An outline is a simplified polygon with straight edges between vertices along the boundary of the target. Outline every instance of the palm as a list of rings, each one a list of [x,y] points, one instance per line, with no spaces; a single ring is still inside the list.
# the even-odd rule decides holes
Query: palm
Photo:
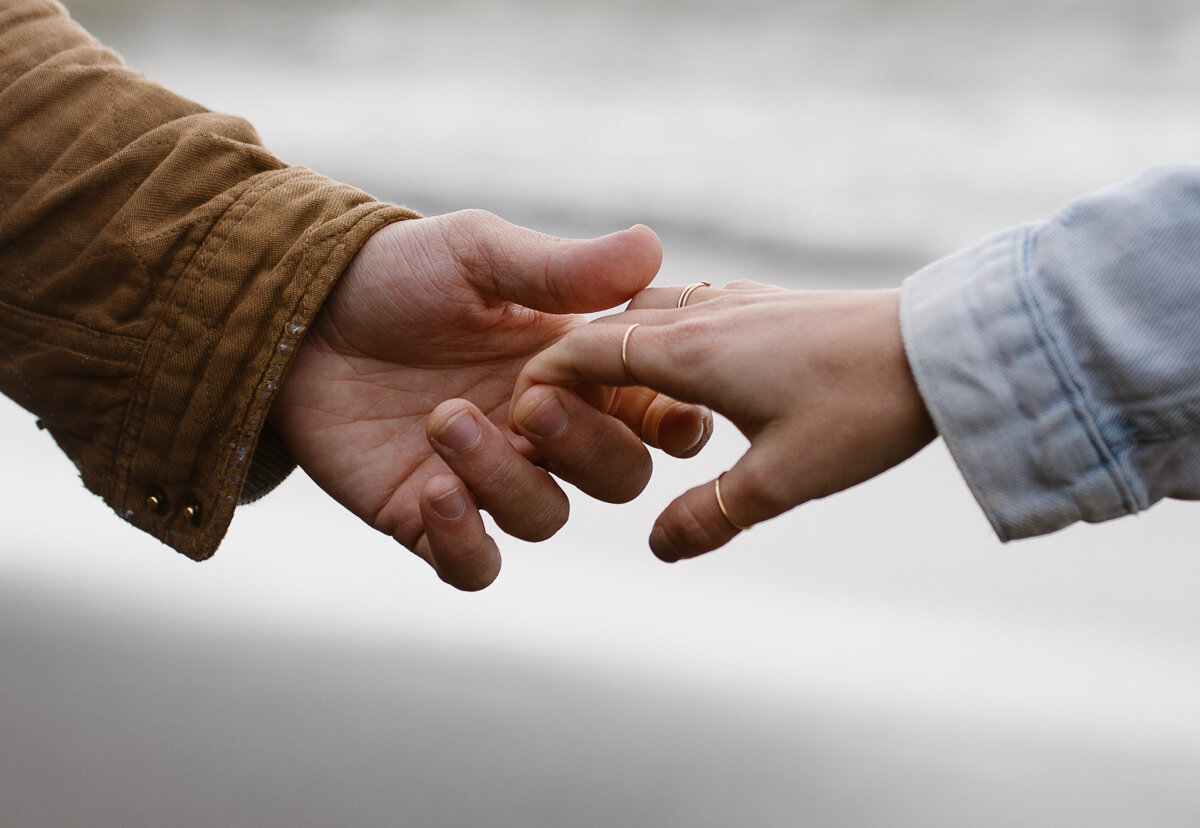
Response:
[[[469,213],[392,225],[374,236],[351,264],[308,334],[272,411],[272,420],[298,462],[321,487],[371,525],[413,549],[423,530],[418,498],[427,481],[448,469],[428,443],[425,424],[434,408],[447,399],[464,398],[473,403],[527,455],[532,448],[506,428],[514,380],[528,358],[583,322],[582,317],[531,309],[514,298],[557,312],[574,303],[578,310],[598,310],[629,298],[654,272],[637,277],[638,284],[604,287],[588,262],[577,268],[562,242],[541,237],[512,239],[509,230],[492,217]],[[549,273],[565,267],[583,271],[586,286],[554,284]],[[541,244],[548,249],[531,255],[531,244]]]

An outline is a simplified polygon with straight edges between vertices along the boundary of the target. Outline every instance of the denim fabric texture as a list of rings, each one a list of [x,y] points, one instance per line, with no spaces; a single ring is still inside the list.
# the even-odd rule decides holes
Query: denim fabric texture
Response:
[[[1097,522],[1144,510],[1162,498],[1200,499],[1200,163],[1153,168],[1133,179],[1073,201],[1048,221],[1015,227],[927,267],[907,279],[902,288],[901,321],[906,348],[920,391],[948,448],[999,537],[1008,540],[1053,532],[1079,520]]]

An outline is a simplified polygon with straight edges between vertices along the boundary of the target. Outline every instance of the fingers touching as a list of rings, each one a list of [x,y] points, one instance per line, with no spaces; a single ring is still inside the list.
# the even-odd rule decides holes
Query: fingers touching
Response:
[[[548,539],[565,523],[569,512],[568,499],[547,471],[531,463],[517,451],[500,429],[472,404],[464,400],[450,400],[436,407],[428,419],[427,430],[431,445],[445,463],[473,495],[478,507],[489,512],[500,529],[523,540],[538,541]]]
[[[854,486],[902,462],[937,436],[908,364],[899,327],[899,291],[786,292],[744,282],[721,291],[705,287],[664,289],[642,293],[628,312],[578,328],[530,360],[515,385],[515,394],[531,393],[538,383],[572,384],[582,382],[625,387],[637,382],[681,400],[707,405],[725,415],[752,442],[749,452],[722,478],[721,501],[712,482],[686,492],[666,509],[655,525],[650,545],[663,560],[678,560],[717,548],[736,536],[739,526],[751,526],[800,504]]]
[[[426,424],[430,443],[451,473],[431,478],[421,496],[421,514],[425,531],[416,548],[446,581],[462,589],[479,589],[491,582],[499,571],[500,557],[494,541],[488,537],[479,512],[487,511],[501,530],[525,541],[542,541],[552,536],[567,520],[570,503],[550,472],[595,498],[614,503],[625,502],[639,495],[649,480],[653,465],[642,440],[626,422],[636,420],[638,429],[654,433],[654,440],[680,455],[697,452],[712,432],[711,415],[704,409],[680,404],[644,390],[624,396],[617,418],[594,408],[572,392],[552,386],[537,386],[513,408],[514,431],[530,445],[545,467],[535,465],[472,403],[459,399],[446,401],[433,410]]]
[[[641,440],[621,422],[594,408],[566,389],[541,384],[531,389],[514,404],[511,414],[514,429],[536,448],[548,468],[558,476],[572,483],[592,497],[609,502],[627,502],[642,492],[652,472],[652,462]]]
[[[732,294],[746,295],[755,294],[786,293],[786,289],[777,286],[760,283],[749,280],[737,280],[726,284],[723,289],[714,287],[708,282],[698,282],[684,285],[656,288],[648,288],[640,292],[628,305],[628,310],[656,309],[677,309],[683,307],[690,307]]]
[[[467,591],[482,589],[494,581],[500,571],[501,557],[495,541],[487,534],[480,510],[489,511],[500,530],[528,541],[541,541],[553,535],[565,522],[570,508],[565,495],[546,471],[530,463],[509,440],[476,406],[464,400],[450,400],[436,407],[427,420],[428,441],[450,471],[427,480],[420,495],[420,514],[423,531],[413,548],[448,584]]]
[[[649,326],[636,340],[638,378],[653,384],[657,391],[630,385],[625,326],[587,325],[532,359],[515,386],[508,435],[471,403],[456,399],[442,403],[428,416],[428,440],[449,471],[426,481],[419,504],[424,531],[415,546],[446,581],[467,590],[488,585],[499,572],[500,556],[494,541],[487,535],[480,511],[487,511],[501,530],[523,540],[540,541],[553,535],[567,519],[570,504],[554,476],[601,500],[624,503],[642,492],[652,468],[645,444],[684,458],[701,450],[713,431],[712,415],[705,407],[665,396],[695,386],[694,380],[658,365],[657,355],[666,345]],[[532,310],[559,314],[600,311],[630,300],[632,315],[706,303],[730,294],[766,292],[771,287],[737,282],[722,290],[700,283],[686,287],[645,290],[661,265],[661,244],[653,232],[641,225],[593,240],[563,240],[518,227],[483,211],[467,211],[433,219],[459,268],[481,294]],[[703,486],[672,503],[656,528],[655,552],[666,559],[690,556],[725,543],[736,533]],[[590,382],[608,393],[579,396],[571,391]],[[681,358],[678,340],[672,343],[673,362]]]
[[[654,324],[662,312],[639,310],[605,318],[573,330],[555,344],[537,354],[527,362],[514,386],[514,399],[518,400],[532,387],[543,384],[571,387],[583,381],[608,386],[627,387],[642,383],[658,391],[692,403],[703,403],[708,389],[692,376],[691,367],[701,364],[690,356],[690,349],[699,344],[703,349],[709,322],[705,320],[680,321],[668,326]]]

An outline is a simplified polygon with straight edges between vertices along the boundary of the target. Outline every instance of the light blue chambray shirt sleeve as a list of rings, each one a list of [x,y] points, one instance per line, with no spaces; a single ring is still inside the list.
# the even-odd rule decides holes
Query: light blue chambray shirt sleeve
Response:
[[[1096,522],[1143,510],[1162,498],[1200,499],[1200,164],[1154,168],[1133,179],[1072,202],[1049,221],[1013,228],[927,267],[905,281],[902,290],[901,321],[907,353],[924,400],[953,457],[1001,540],[1049,533],[1079,520]]]

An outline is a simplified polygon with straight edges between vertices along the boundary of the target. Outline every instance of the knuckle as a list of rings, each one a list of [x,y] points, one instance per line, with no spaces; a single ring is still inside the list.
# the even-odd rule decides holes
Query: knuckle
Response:
[[[548,474],[539,470],[539,479],[533,487],[511,488],[505,494],[503,500],[498,499],[485,509],[490,512],[498,527],[508,534],[528,542],[540,542],[548,539],[558,532],[565,524],[569,515],[569,501],[565,493],[554,484]]]
[[[779,514],[793,506],[786,486],[782,485],[782,481],[786,480],[785,470],[774,470],[769,466],[760,464],[739,479],[734,498],[737,506],[731,508],[738,509],[740,514],[744,514],[747,520],[757,522]]]
[[[610,503],[625,503],[637,497],[648,483],[652,469],[649,455],[641,445],[631,443],[630,448],[603,445],[600,440],[586,446],[586,454],[576,460],[572,467],[580,469],[606,469],[606,474],[599,478],[585,479],[583,474],[579,475],[581,488],[593,496]]]
[[[465,221],[483,224],[489,224],[494,223],[499,220],[495,214],[487,210],[480,208],[469,208],[459,211],[458,215],[461,215]]]
[[[474,271],[491,265],[496,258],[498,247],[497,239],[499,218],[486,210],[478,209],[468,209],[445,215],[441,224],[442,240],[446,248],[452,251],[455,258],[464,269]]]
[[[739,481],[739,485],[732,498],[726,489],[726,500],[734,499],[740,506],[748,503],[761,504],[765,506],[775,496],[771,486],[767,483],[767,479],[761,472],[750,475]]]
[[[569,501],[544,470],[534,468],[524,458],[512,457],[493,466],[471,484],[471,488],[482,508],[489,513],[503,531],[520,539],[531,542],[543,541],[553,536],[565,524],[569,511]]]
[[[703,382],[710,374],[712,358],[721,351],[719,323],[716,318],[706,315],[697,315],[696,317],[683,319],[673,326],[670,335],[670,349],[676,353],[672,370],[677,372],[685,384],[690,385]]]
[[[565,496],[563,506],[556,506],[535,510],[535,516],[528,527],[516,537],[529,542],[542,542],[552,537],[565,525],[569,513],[565,505]]]
[[[489,211],[479,208],[468,208],[448,214],[444,217],[449,223],[455,226],[457,230],[466,234],[472,234],[482,229],[493,228],[500,221],[499,217]]]
[[[671,543],[678,549],[686,554],[697,554],[714,549],[721,544],[722,539],[712,525],[709,516],[699,513],[690,499],[685,498],[678,502],[678,508],[673,521],[663,527]]]
[[[522,490],[520,476],[515,463],[492,458],[486,465],[476,470],[472,484],[472,488],[483,503],[486,509],[490,503],[511,499],[513,492]]]

